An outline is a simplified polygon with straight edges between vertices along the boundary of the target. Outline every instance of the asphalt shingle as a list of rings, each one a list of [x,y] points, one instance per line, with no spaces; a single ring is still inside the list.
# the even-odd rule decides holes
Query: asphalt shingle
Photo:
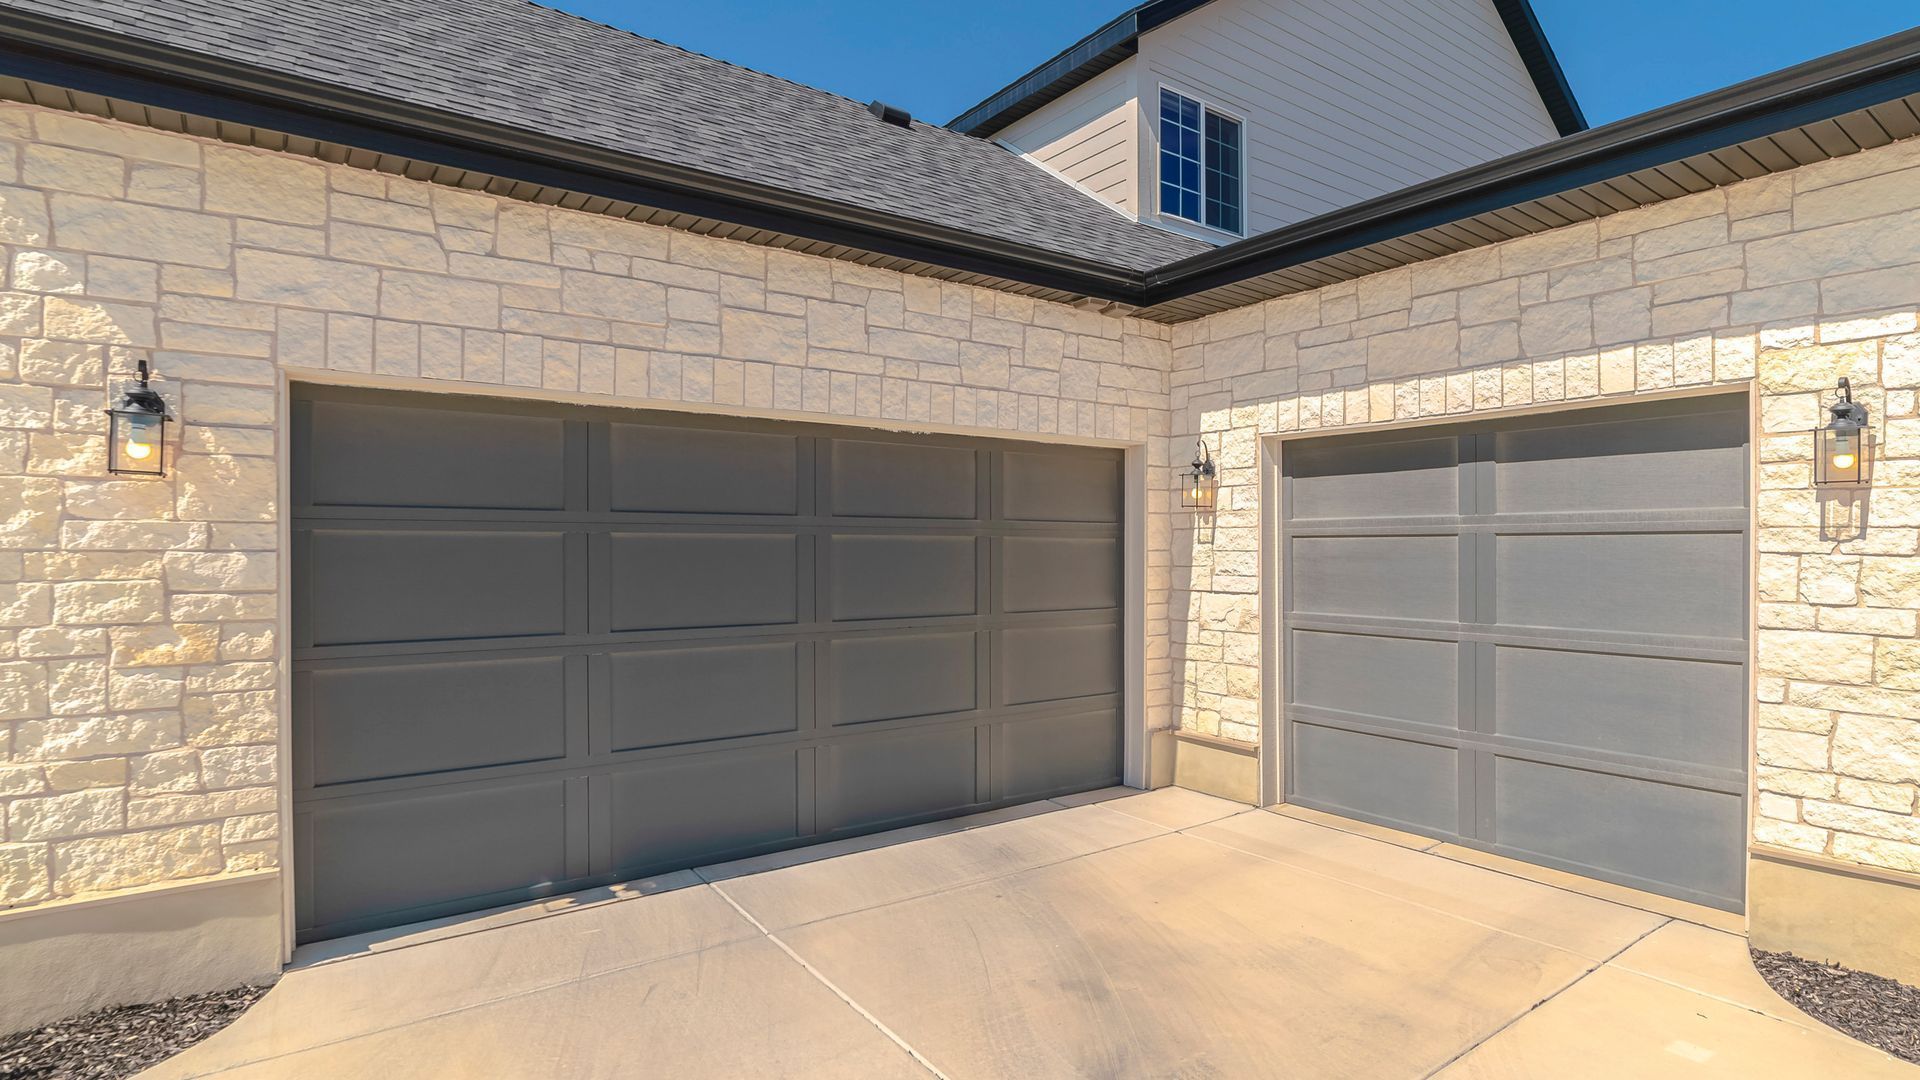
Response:
[[[1209,250],[1206,244],[1129,220],[1045,170],[991,143],[917,121],[908,130],[879,121],[858,102],[520,0],[10,0],[1,4],[231,61],[303,76],[326,84],[955,229],[1139,271]]]

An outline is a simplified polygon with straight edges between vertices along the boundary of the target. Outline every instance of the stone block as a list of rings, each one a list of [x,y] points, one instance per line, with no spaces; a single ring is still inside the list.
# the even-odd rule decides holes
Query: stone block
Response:
[[[325,311],[373,314],[379,310],[379,272],[364,266],[341,263],[328,259],[271,251],[241,250],[236,257],[237,272],[235,294],[241,299]],[[435,317],[427,321],[447,321]]]
[[[51,223],[45,194],[33,189],[0,184],[0,242],[23,245],[44,245],[51,241]]]
[[[232,227],[227,219],[208,214],[83,195],[62,193],[51,196],[51,219],[62,249],[211,268],[225,268],[232,263]]]
[[[179,828],[155,829],[114,836],[95,837],[53,844],[52,868],[55,893],[64,897],[213,874],[223,869],[218,824],[203,824]]]
[[[327,221],[326,167],[290,156],[236,148],[209,146],[204,149],[204,194],[206,210],[293,224],[320,225]]]
[[[126,823],[126,795],[117,788],[83,790],[61,794],[19,799],[9,803],[8,839],[13,842],[51,841],[120,830]]]
[[[1900,719],[1865,716],[1842,716],[1837,723],[1833,738],[1833,765],[1836,771],[1848,776],[1892,783],[1920,783],[1920,720],[1909,718]]]

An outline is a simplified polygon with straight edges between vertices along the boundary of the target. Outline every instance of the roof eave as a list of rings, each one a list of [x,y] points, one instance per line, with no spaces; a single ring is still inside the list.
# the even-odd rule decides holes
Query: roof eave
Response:
[[[343,88],[0,6],[0,74],[322,141],[518,179],[772,231],[788,232],[832,244],[1026,282],[1110,301],[1132,302],[1141,274],[1100,262],[667,163]]]

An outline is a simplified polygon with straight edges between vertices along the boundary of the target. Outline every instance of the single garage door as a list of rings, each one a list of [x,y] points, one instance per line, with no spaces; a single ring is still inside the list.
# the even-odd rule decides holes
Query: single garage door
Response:
[[[1289,801],[1737,912],[1742,904],[1747,743],[1748,417],[1745,397],[1717,396],[1477,424],[1288,442],[1283,450],[1286,789]]]
[[[296,388],[293,417],[294,822],[299,940],[315,940],[1118,782],[1121,772],[1121,456],[1108,451],[439,396]]]

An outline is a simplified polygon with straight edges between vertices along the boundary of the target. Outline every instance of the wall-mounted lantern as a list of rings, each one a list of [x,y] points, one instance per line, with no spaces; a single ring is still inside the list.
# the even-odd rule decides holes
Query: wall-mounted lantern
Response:
[[[138,386],[124,391],[119,406],[106,410],[110,420],[108,468],[109,473],[165,477],[165,430],[170,419],[161,396],[150,388],[147,361],[139,362]]]
[[[1210,510],[1215,507],[1217,490],[1217,470],[1203,439],[1197,439],[1195,457],[1188,468],[1179,474],[1181,501],[1182,508],[1201,510]]]
[[[1814,482],[1815,486],[1842,486],[1865,487],[1870,485],[1871,469],[1871,440],[1868,428],[1869,414],[1865,407],[1853,401],[1849,380],[1841,377],[1838,384],[1839,400],[1828,407],[1830,421],[1816,432]]]

